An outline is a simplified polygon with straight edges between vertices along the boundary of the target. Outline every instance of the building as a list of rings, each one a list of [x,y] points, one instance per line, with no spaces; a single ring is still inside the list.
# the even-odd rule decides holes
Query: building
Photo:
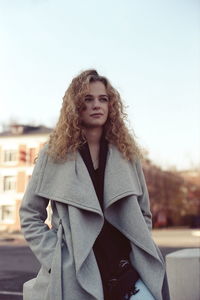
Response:
[[[43,126],[29,126],[16,124],[18,125],[11,125],[8,130],[0,133],[0,231],[20,231],[19,212],[19,208],[25,189],[33,171],[34,161],[39,151],[48,139],[51,129]]]

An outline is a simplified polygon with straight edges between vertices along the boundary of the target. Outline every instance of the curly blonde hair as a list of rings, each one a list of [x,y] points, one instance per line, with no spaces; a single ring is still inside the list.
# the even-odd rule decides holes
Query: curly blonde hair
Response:
[[[92,69],[90,70],[86,70],[82,72],[74,78],[65,93],[59,118],[56,126],[50,136],[48,151],[49,156],[56,161],[62,161],[67,159],[67,154],[72,153],[76,154],[76,152],[82,144],[86,142],[84,134],[84,129],[80,119],[80,113],[84,105],[84,97],[87,93],[91,82],[101,81],[105,86],[109,100],[109,109],[108,118],[104,127],[105,137],[109,143],[115,145],[122,154],[125,159],[130,160],[134,160],[142,156],[140,149],[137,144],[133,135],[129,131],[125,123],[127,115],[124,111],[124,107],[120,95],[116,89],[112,86],[107,78],[99,75],[96,70]]]

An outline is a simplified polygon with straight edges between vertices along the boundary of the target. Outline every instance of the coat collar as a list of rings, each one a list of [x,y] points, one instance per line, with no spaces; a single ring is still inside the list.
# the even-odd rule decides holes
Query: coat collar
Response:
[[[70,159],[63,163],[56,163],[52,161],[47,157],[46,162],[42,165],[38,182],[36,189],[36,194],[49,199],[72,205],[79,208],[95,212],[101,215],[103,215],[92,181],[81,155],[77,151],[76,159]],[[105,170],[104,189],[104,209],[106,209],[115,202],[123,197],[134,194],[137,195],[141,195],[142,191],[137,174],[136,167],[123,158],[121,154],[114,145],[109,145],[107,158],[107,162]]]
[[[123,158],[121,153],[117,150],[115,146],[111,145],[109,147],[107,162],[105,171],[104,188],[104,209],[106,209],[118,200],[126,196],[131,195],[142,195],[142,190],[137,173],[136,166],[129,161],[128,161]]]

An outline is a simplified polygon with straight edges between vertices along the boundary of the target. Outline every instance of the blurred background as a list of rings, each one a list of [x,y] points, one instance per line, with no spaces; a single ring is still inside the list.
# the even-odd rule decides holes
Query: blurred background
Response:
[[[58,117],[64,93],[73,77],[83,70],[89,68],[94,68],[110,79],[112,84],[118,89],[126,106],[129,120],[128,126],[135,132],[138,142],[145,150],[144,168],[150,195],[153,215],[154,227],[160,227],[186,225],[195,227],[199,225],[200,195],[200,74],[200,4],[198,0],[138,1],[90,1],[39,0],[0,1],[0,103],[0,162],[1,166],[0,177],[0,230],[19,230],[18,208],[26,185],[32,173],[34,158],[46,140]]]

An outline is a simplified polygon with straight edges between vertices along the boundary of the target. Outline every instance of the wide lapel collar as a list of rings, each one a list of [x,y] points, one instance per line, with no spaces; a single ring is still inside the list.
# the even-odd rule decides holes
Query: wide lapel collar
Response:
[[[138,196],[142,196],[142,188],[137,173],[135,165],[125,160],[114,146],[110,146],[108,155],[107,164],[105,172],[104,207],[106,219],[121,232],[131,241],[140,248],[147,252],[162,264],[162,262],[157,252],[149,231],[145,222],[144,217],[138,203]],[[125,201],[117,201],[124,197]]]
[[[79,152],[77,154],[77,158],[75,162],[76,180],[76,186],[80,185],[79,186],[79,194],[80,196],[79,200],[80,204],[86,206],[88,210],[92,210],[99,213],[99,214],[103,215],[103,213],[100,206],[99,201],[96,194],[92,180],[85,164]]]
[[[110,144],[108,149],[107,162],[105,171],[104,188],[104,209],[106,209],[118,200],[124,197],[131,195],[141,195],[142,193],[141,185],[140,184],[137,173],[136,168],[134,168],[130,161],[125,160],[115,146]]]
[[[102,215],[102,211],[97,197],[90,177],[87,169],[78,151],[75,159],[71,158],[63,163],[56,163],[48,159],[45,165],[43,165],[40,174],[36,190],[36,194],[49,199],[54,200],[87,210],[95,212]]]

